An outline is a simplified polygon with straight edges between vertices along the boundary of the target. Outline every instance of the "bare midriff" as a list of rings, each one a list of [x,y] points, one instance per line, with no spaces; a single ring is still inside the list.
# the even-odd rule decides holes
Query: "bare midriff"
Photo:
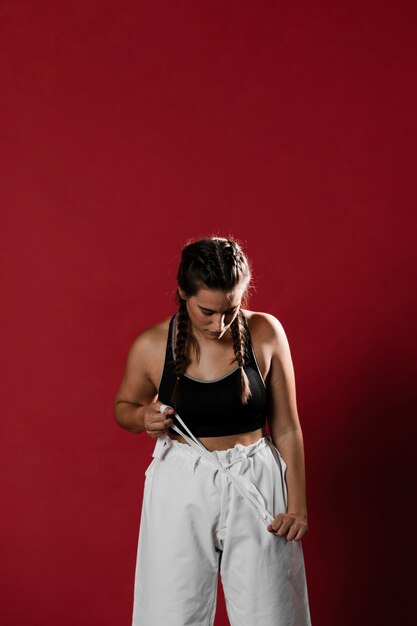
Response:
[[[234,435],[218,437],[198,437],[199,441],[210,451],[219,450],[225,450],[233,447],[238,443],[246,446],[257,441],[266,434],[265,430],[261,428],[245,433],[241,433]],[[189,445],[187,442],[182,436],[175,432],[169,430],[168,435],[171,439],[175,439],[181,443]]]

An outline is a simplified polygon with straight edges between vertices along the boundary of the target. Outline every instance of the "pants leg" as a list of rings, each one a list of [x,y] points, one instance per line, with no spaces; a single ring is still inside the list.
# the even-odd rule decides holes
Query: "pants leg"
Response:
[[[220,551],[214,537],[220,514],[220,502],[219,497],[220,479],[210,467],[208,472],[196,472],[195,467],[197,459],[188,445],[174,441],[162,458],[154,458],[146,470],[139,535],[134,589],[133,626],[212,626],[215,614]]]
[[[301,542],[288,541],[265,530],[267,523],[255,514],[244,497],[226,475],[207,459],[198,455],[191,447],[173,440],[162,458],[154,458],[146,471],[136,567],[133,618],[133,626],[213,626],[216,605],[217,577],[220,569],[230,626],[311,626]],[[267,437],[247,446],[240,444],[226,450],[216,451],[217,459],[230,472],[239,473],[254,484],[264,499],[268,511],[274,516],[286,510],[286,485],[282,478],[285,462]]]
[[[284,537],[268,532],[261,519],[252,513],[244,499],[233,487],[230,481],[224,481],[223,489],[227,492],[222,526],[219,530],[223,551],[220,570],[228,615],[231,626],[251,626],[258,624],[265,626],[311,626],[305,568],[301,542],[289,541]],[[267,445],[259,448],[256,453],[248,457],[246,470],[242,474],[254,483],[265,500],[267,510],[274,516],[286,511],[287,492],[280,475],[285,473],[286,466],[284,461],[270,439],[266,438]],[[223,460],[229,460],[234,456],[227,451],[220,451],[226,453]],[[239,472],[239,464],[232,466],[229,471]],[[279,461],[282,465],[283,473],[278,466]]]

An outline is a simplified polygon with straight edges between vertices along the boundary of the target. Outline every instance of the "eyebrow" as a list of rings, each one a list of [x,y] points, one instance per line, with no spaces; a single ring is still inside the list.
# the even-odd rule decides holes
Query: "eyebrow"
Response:
[[[217,312],[215,311],[210,309],[202,306],[200,305],[198,305],[200,309],[213,313]],[[238,307],[238,305],[236,305],[225,311],[228,312],[229,312]]]

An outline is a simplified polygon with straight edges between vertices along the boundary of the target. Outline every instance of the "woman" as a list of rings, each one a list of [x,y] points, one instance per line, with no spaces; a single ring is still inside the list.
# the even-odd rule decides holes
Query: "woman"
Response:
[[[131,346],[123,379],[115,400],[115,418],[121,427],[133,433],[146,432],[156,443],[152,461],[146,469],[135,576],[133,626],[211,626],[214,620],[218,579],[220,572],[230,626],[307,626],[311,624],[301,538],[308,531],[303,440],[296,404],[294,372],[287,339],[281,323],[272,315],[245,309],[252,278],[250,263],[237,241],[216,236],[185,245],[177,275],[177,313],[141,333]],[[266,434],[266,420],[271,434]]]

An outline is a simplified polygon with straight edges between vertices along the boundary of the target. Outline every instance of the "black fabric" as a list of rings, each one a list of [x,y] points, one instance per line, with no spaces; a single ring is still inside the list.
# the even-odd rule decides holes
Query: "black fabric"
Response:
[[[180,402],[176,410],[187,426],[196,437],[213,437],[230,435],[253,431],[264,426],[266,422],[265,408],[266,400],[265,385],[260,374],[250,341],[250,361],[244,368],[249,380],[252,396],[246,405],[242,404],[240,398],[240,368],[217,380],[209,382],[196,380],[184,374],[180,380]],[[173,326],[177,313],[170,319],[164,367],[158,392],[158,397],[161,402],[171,406],[171,397],[175,384],[176,379],[174,361],[174,353],[172,344]],[[173,417],[175,425],[184,433],[183,426]]]

